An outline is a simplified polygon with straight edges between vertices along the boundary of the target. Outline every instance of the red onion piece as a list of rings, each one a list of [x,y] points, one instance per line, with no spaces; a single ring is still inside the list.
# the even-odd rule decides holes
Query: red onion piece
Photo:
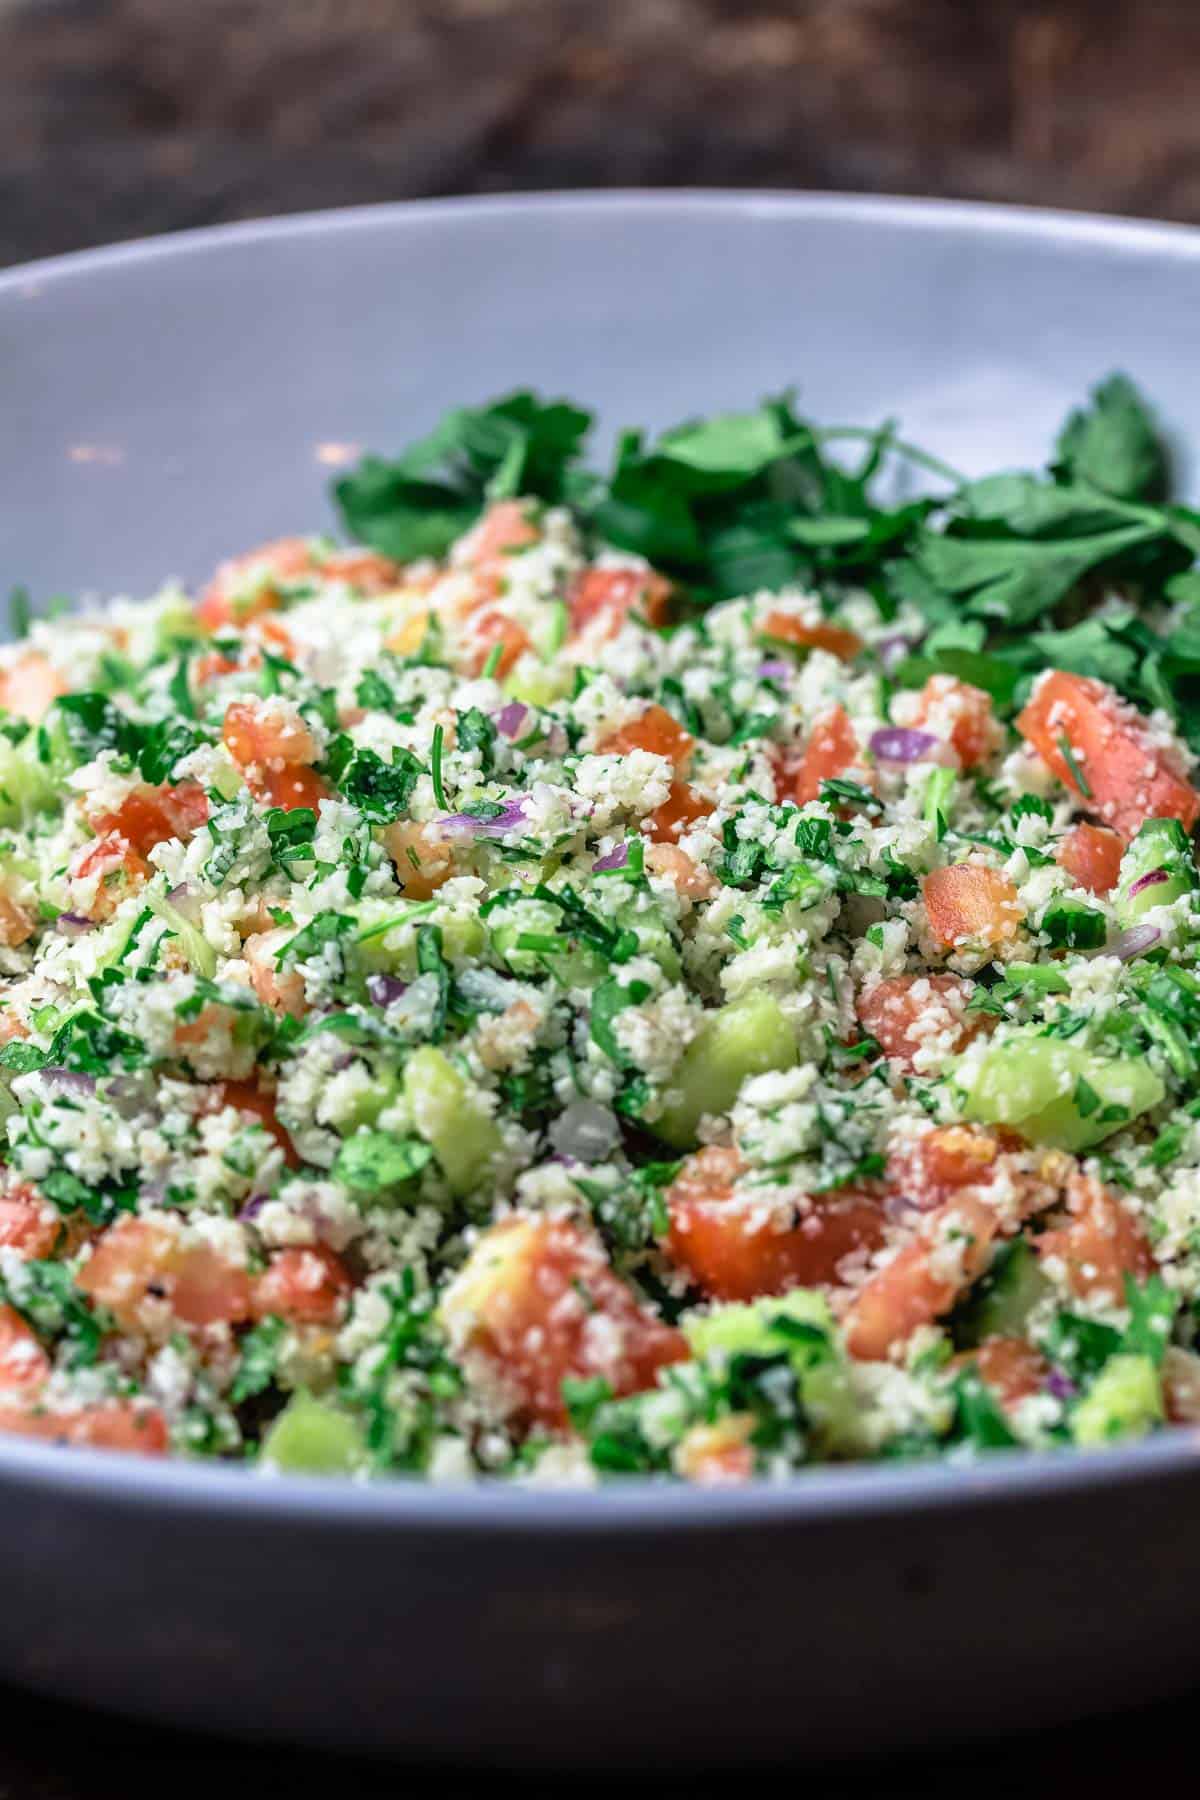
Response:
[[[938,748],[939,740],[932,734],[911,728],[899,727],[884,727],[874,732],[869,741],[870,751],[878,761],[905,764],[919,761]]]
[[[494,717],[498,730],[512,742],[520,735],[523,722],[529,709],[524,703],[515,700],[507,703]]]
[[[247,1223],[252,1222],[262,1210],[269,1200],[270,1196],[266,1194],[257,1194],[251,1196],[238,1212],[237,1218],[240,1222]]]
[[[1044,1386],[1046,1391],[1056,1399],[1065,1401],[1074,1397],[1078,1392],[1077,1386],[1060,1370],[1051,1368],[1045,1379]]]
[[[627,843],[623,843],[595,861],[592,866],[592,872],[597,873],[620,869],[625,867],[628,863],[629,847]]]
[[[1141,924],[1133,927],[1119,935],[1108,948],[1108,953],[1123,961],[1128,961],[1158,943],[1162,935],[1158,928],[1148,924]]]
[[[468,813],[449,815],[436,821],[437,825],[444,830],[472,836],[501,837],[525,825],[525,801],[519,800],[506,802],[501,812],[491,817],[477,817]]]
[[[881,640],[876,647],[876,652],[885,671],[889,673],[914,649],[914,643],[902,635],[896,634]]]
[[[201,915],[201,899],[186,882],[170,890],[166,897],[169,903],[192,925],[199,926]]]
[[[1132,897],[1151,886],[1166,882],[1170,879],[1168,871],[1164,868],[1159,868],[1150,871],[1139,878],[1132,884],[1129,890],[1129,896]]]
[[[791,672],[791,665],[783,659],[770,659],[761,663],[756,670],[756,675],[761,679],[786,680]]]
[[[43,1078],[55,1087],[81,1095],[91,1095],[96,1089],[96,1078],[83,1072],[70,1070],[61,1066],[50,1066],[44,1068],[41,1072]]]
[[[63,935],[70,937],[80,936],[95,929],[95,923],[83,915],[71,912],[60,913],[55,922],[57,930]]]
[[[367,977],[366,986],[368,997],[375,1006],[386,1007],[406,993],[408,984],[397,977],[380,973],[373,973]]]

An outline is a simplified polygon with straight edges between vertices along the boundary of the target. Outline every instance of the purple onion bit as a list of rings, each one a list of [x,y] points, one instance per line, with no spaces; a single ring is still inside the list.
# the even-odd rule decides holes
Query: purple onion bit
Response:
[[[902,635],[896,634],[878,641],[876,652],[885,672],[890,674],[902,660],[912,653],[914,641]]]
[[[523,722],[529,709],[523,702],[513,700],[509,702],[494,715],[495,722],[500,733],[512,742],[520,735]]]
[[[874,732],[869,739],[869,749],[877,761],[904,764],[919,761],[939,748],[940,740],[932,734],[911,728],[899,727],[884,727]]]
[[[96,1089],[96,1078],[86,1073],[55,1065],[42,1068],[41,1077],[55,1087],[83,1096],[90,1096]]]
[[[525,800],[506,802],[499,813],[489,817],[480,817],[465,812],[446,816],[435,822],[441,829],[466,835],[499,838],[526,825]]]
[[[238,1212],[237,1216],[238,1222],[249,1223],[254,1221],[265,1206],[270,1198],[269,1194],[256,1194],[251,1196]]]
[[[408,984],[399,978],[388,974],[374,973],[367,977],[365,985],[368,996],[373,1005],[385,1008],[397,1000],[406,992]]]
[[[80,936],[95,929],[95,922],[82,915],[72,912],[64,912],[59,914],[55,922],[56,928],[62,935],[70,937]]]
[[[621,844],[594,862],[592,866],[592,873],[600,873],[617,870],[625,867],[628,863],[629,847],[627,842]]]
[[[786,680],[791,672],[791,665],[783,659],[772,659],[761,662],[756,671],[758,679]]]
[[[1064,1401],[1072,1399],[1078,1392],[1077,1386],[1060,1370],[1051,1367],[1044,1381],[1044,1390],[1057,1400]]]
[[[1123,961],[1128,961],[1158,943],[1162,935],[1158,928],[1148,924],[1142,924],[1133,927],[1119,935],[1108,948],[1108,953]]]
[[[1139,878],[1130,886],[1129,893],[1130,898],[1152,886],[1167,882],[1170,878],[1168,871],[1164,868],[1159,868],[1150,871]]]

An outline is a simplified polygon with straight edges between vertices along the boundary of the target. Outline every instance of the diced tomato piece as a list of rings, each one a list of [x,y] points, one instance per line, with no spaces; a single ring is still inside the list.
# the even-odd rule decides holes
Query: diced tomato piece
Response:
[[[666,800],[643,820],[641,831],[656,841],[672,843],[695,822],[710,815],[713,809],[712,803],[706,800],[686,782],[676,779],[672,783]]]
[[[278,586],[305,579],[313,570],[312,549],[308,539],[296,537],[274,541],[220,565],[197,608],[199,619],[212,632],[231,625],[241,625],[279,607],[283,600]]]
[[[1125,839],[1131,839],[1148,818],[1176,817],[1189,832],[1200,816],[1200,795],[1184,775],[1171,752],[1154,741],[1148,722],[1110,687],[1098,680],[1064,671],[1053,671],[1038,683],[1032,697],[1015,722],[1018,729],[1056,776],[1094,812]]]
[[[251,983],[259,1001],[278,1013],[301,1017],[307,1009],[304,977],[295,967],[280,967],[277,960],[281,950],[295,934],[293,930],[284,928],[249,935],[243,942],[243,954],[250,970]]]
[[[28,1028],[12,1006],[7,1004],[0,1007],[0,1045],[21,1038],[27,1038],[30,1034]]]
[[[985,1340],[979,1347],[953,1359],[949,1368],[973,1369],[981,1381],[993,1391],[1002,1408],[1009,1410],[1022,1400],[1042,1391],[1049,1369],[1047,1362],[1033,1346],[1020,1338],[993,1336]]]
[[[708,869],[695,861],[677,845],[653,842],[645,847],[645,866],[650,873],[665,876],[671,880],[677,891],[693,901],[708,899],[717,891],[719,883]]]
[[[881,1201],[871,1196],[845,1191],[817,1197],[812,1208],[779,1230],[763,1202],[741,1203],[733,1199],[733,1189],[743,1166],[736,1150],[710,1146],[689,1157],[666,1195],[671,1228],[665,1244],[670,1257],[708,1297],[723,1300],[747,1300],[785,1292],[793,1287],[836,1283],[845,1257],[880,1247],[885,1232]]]
[[[34,934],[35,924],[33,916],[0,890],[0,948],[15,948],[28,940]]]
[[[958,1297],[985,1268],[999,1224],[988,1204],[967,1189],[928,1216],[928,1231],[906,1245],[860,1289],[843,1322],[847,1349],[858,1360],[883,1360],[894,1347],[906,1341],[921,1326],[929,1324],[951,1309]]]
[[[0,709],[34,724],[39,724],[55,700],[67,691],[67,685],[44,654],[30,650],[6,668],[0,668]]]
[[[72,882],[89,885],[95,881],[94,893],[90,894],[87,906],[88,916],[97,921],[110,918],[122,901],[148,878],[151,872],[150,864],[118,834],[110,833],[82,851],[72,871]]]
[[[952,974],[905,974],[883,980],[860,996],[856,1008],[862,1027],[878,1041],[886,1056],[910,1073],[916,1056],[925,1044],[935,1045],[939,1055],[955,1055],[987,1024],[985,1015],[964,1010],[974,990],[972,983]]]
[[[479,1359],[488,1365],[493,1381],[506,1388],[516,1418],[524,1425],[563,1429],[568,1422],[561,1383],[568,1378],[603,1377],[618,1397],[651,1387],[659,1368],[689,1356],[683,1334],[659,1320],[612,1270],[599,1238],[569,1221],[514,1215],[485,1231],[442,1303],[455,1353],[467,1360]]]
[[[315,567],[323,579],[343,581],[363,595],[372,596],[387,592],[396,587],[402,578],[401,566],[391,559],[373,551],[358,548],[333,551]]]
[[[164,1455],[169,1447],[169,1434],[164,1415],[159,1409],[139,1401],[115,1399],[61,1412],[52,1412],[35,1405],[0,1406],[0,1430],[62,1444],[147,1455]]]
[[[965,944],[996,945],[1015,936],[1023,916],[1016,888],[998,871],[980,864],[960,864],[934,870],[923,878],[922,890],[931,933],[944,947],[955,948]]]
[[[252,1081],[224,1081],[219,1088],[221,1104],[233,1107],[241,1113],[250,1115],[262,1124],[283,1150],[287,1166],[295,1168],[301,1164],[287,1129],[278,1118],[274,1096],[264,1091]]]
[[[750,1441],[756,1422],[752,1414],[735,1413],[710,1425],[696,1426],[686,1433],[675,1456],[675,1467],[681,1478],[702,1486],[740,1485],[751,1479],[754,1472],[754,1450]]]
[[[1122,840],[1114,831],[1081,821],[1061,840],[1056,852],[1056,859],[1077,885],[1097,895],[1106,895],[1117,885],[1123,849]]]
[[[822,782],[845,774],[857,766],[860,755],[858,741],[849,717],[842,706],[836,705],[815,723],[807,743],[798,758],[785,752],[776,761],[776,786],[780,801],[790,799],[801,806],[818,798]]]
[[[809,623],[785,612],[776,610],[768,614],[760,627],[762,634],[772,639],[799,647],[820,649],[846,661],[852,660],[863,649],[863,641],[852,631],[828,621]]]
[[[524,502],[510,499],[494,502],[479,523],[460,547],[459,558],[466,566],[478,569],[488,569],[513,552],[526,548],[539,541],[540,535],[538,527],[529,517]]]
[[[231,755],[241,768],[309,765],[315,760],[317,752],[313,736],[299,714],[289,709],[266,709],[262,703],[237,701],[227,707],[222,728],[222,737]]]
[[[617,633],[631,612],[637,613],[652,626],[661,627],[667,623],[673,589],[667,579],[651,570],[587,568],[576,579],[569,600],[571,631],[578,636],[598,618],[606,621],[605,637],[612,637]]]
[[[186,782],[175,786],[141,786],[132,790],[114,812],[100,814],[89,821],[98,834],[116,833],[143,857],[159,844],[175,838],[185,841],[208,819],[208,802],[204,790],[195,782]]]
[[[332,1324],[343,1314],[346,1297],[353,1291],[353,1281],[342,1259],[325,1245],[308,1248],[288,1248],[273,1254],[267,1269],[255,1279],[250,1301],[255,1318],[277,1315],[295,1323],[314,1324]]]
[[[308,809],[318,812],[322,801],[330,798],[330,790],[324,778],[313,769],[302,765],[288,765],[279,769],[269,768],[258,770],[248,784],[259,803],[267,807],[288,810]]]
[[[236,671],[239,666],[238,662],[227,657],[218,652],[214,651],[205,653],[194,660],[190,666],[191,679],[195,686],[202,687],[213,680]]]
[[[6,1197],[0,1198],[0,1246],[16,1250],[26,1259],[37,1260],[49,1257],[57,1245],[62,1229],[62,1222],[54,1207],[39,1198],[35,1189],[24,1184]]]
[[[396,878],[407,898],[422,900],[430,898],[455,871],[454,846],[447,840],[437,837],[432,826],[414,821],[399,821],[385,828],[380,838],[395,867]]]
[[[695,740],[664,707],[652,703],[640,717],[625,724],[607,736],[599,745],[600,753],[612,755],[628,754],[636,749],[668,758],[681,772],[691,759]]]
[[[991,1132],[967,1124],[930,1128],[909,1147],[889,1159],[888,1178],[893,1189],[912,1201],[922,1211],[942,1204],[962,1188],[986,1185],[996,1174],[997,1159],[1003,1149],[1019,1147],[1019,1141],[1001,1129]]]
[[[531,646],[531,640],[518,622],[494,609],[475,615],[471,627],[472,646],[467,660],[470,672],[477,676],[481,673],[498,647],[499,655],[492,672],[496,680],[503,680]]]
[[[0,1304],[0,1391],[38,1389],[46,1382],[51,1370],[50,1360],[32,1329],[15,1309],[7,1304]]]
[[[1123,1303],[1125,1274],[1144,1281],[1156,1267],[1149,1244],[1138,1222],[1112,1193],[1095,1180],[1075,1172],[1067,1188],[1068,1222],[1043,1233],[1033,1244],[1042,1261],[1057,1260],[1065,1266],[1067,1283],[1075,1296]]]
[[[1003,744],[1004,734],[993,713],[991,697],[984,691],[946,674],[934,674],[928,678],[921,692],[911,724],[950,742],[964,770],[975,768],[992,756]]]
[[[124,1216],[106,1230],[76,1277],[79,1290],[109,1309],[122,1327],[133,1331],[151,1322],[154,1303],[163,1304],[177,1321],[196,1326],[240,1322],[250,1316],[250,1278],[245,1270],[231,1265],[205,1244],[182,1248],[174,1231],[155,1221]]]

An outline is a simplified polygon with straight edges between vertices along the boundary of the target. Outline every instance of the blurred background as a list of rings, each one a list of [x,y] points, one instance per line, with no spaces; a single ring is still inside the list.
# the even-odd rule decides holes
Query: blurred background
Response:
[[[725,184],[809,187],[978,197],[1200,220],[1200,0],[674,0],[0,0],[0,264],[136,235],[274,212],[408,197],[568,186]]]

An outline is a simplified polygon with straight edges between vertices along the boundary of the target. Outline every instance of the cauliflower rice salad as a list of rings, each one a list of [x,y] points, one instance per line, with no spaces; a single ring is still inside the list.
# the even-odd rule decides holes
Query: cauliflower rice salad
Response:
[[[1144,402],[1118,375],[1066,422],[1047,470],[965,479],[894,434],[817,428],[784,399],[645,439],[626,432],[605,478],[582,465],[587,414],[525,394],[455,414],[394,462],[369,458],[337,485],[351,549],[317,538],[278,541],[224,564],[194,598],[178,587],[65,619],[14,601],[18,638],[0,650],[0,1429],[73,1445],[256,1461],[268,1469],[585,1482],[628,1473],[725,1484],[835,1460],[974,1455],[999,1446],[1095,1445],[1200,1418],[1200,889],[1193,852],[1200,717],[1200,515],[1169,500],[1167,458]]]

